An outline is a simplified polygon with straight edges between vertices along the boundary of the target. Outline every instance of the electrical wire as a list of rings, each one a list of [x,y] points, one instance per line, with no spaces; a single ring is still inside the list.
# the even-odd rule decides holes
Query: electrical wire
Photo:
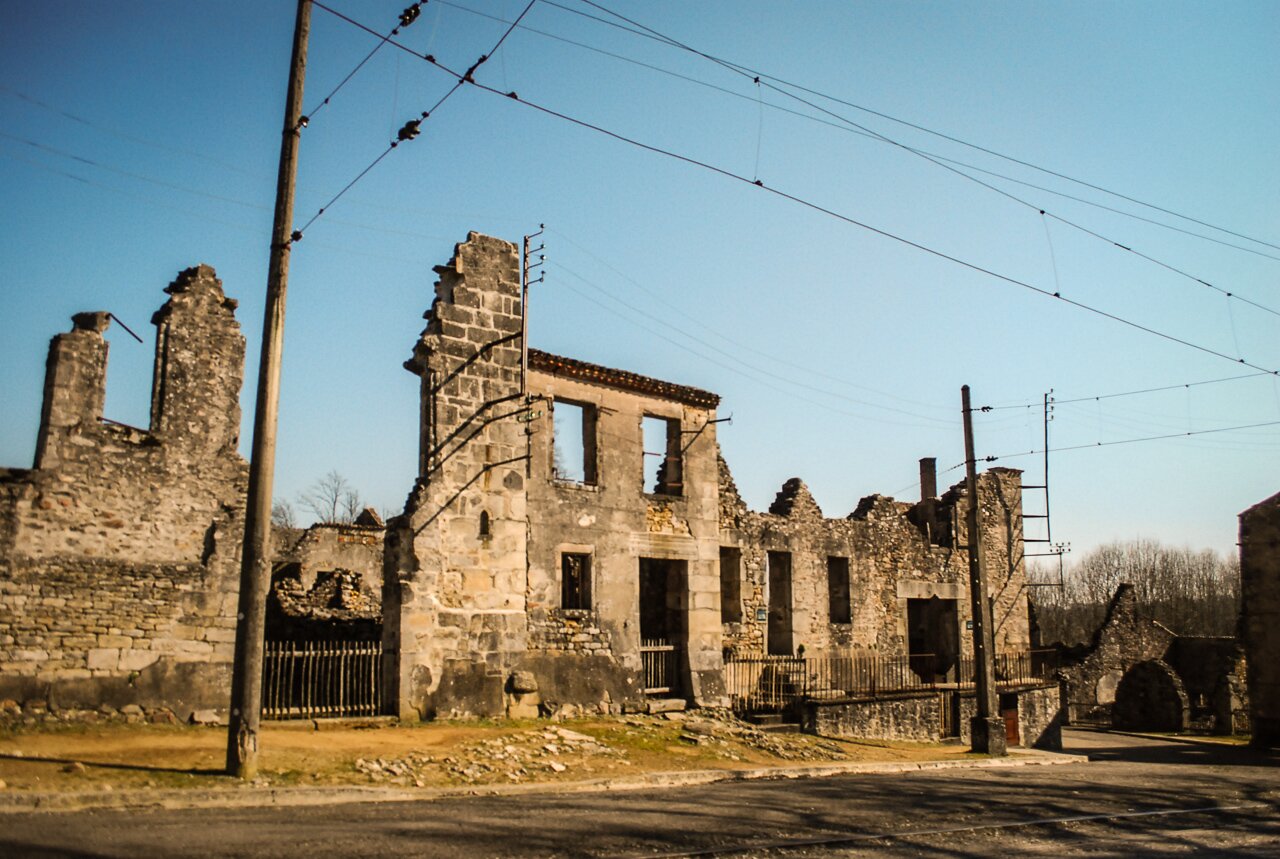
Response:
[[[663,35],[671,44],[712,61],[751,80],[757,87],[766,86],[778,93],[848,124],[865,134],[917,156],[941,168],[1002,196],[1011,201],[1039,213],[1042,217],[1049,217],[1093,237],[1224,295],[1241,301],[1280,318],[1280,311],[1276,310],[1217,286],[1205,280],[1064,217],[1048,211],[1040,206],[969,174],[941,160],[818,105],[811,101],[761,79],[760,74],[752,75],[731,64]],[[604,11],[610,11],[590,0],[580,0]],[[624,21],[644,27],[629,19],[619,15]],[[650,33],[658,32],[645,27]]]
[[[843,105],[922,132],[1112,196],[1255,243],[1280,250],[1280,245],[1228,229],[1136,198],[1032,163],[962,139],[822,92],[713,55],[694,48],[641,23],[618,13],[592,0],[578,0],[584,4],[625,22],[640,30],[618,27],[631,33],[653,39],[701,57],[744,76],[774,81],[781,85]],[[543,0],[544,4],[613,26],[618,25],[550,0]]]
[[[390,154],[399,144],[417,136],[420,123],[428,119],[466,83],[475,83],[473,76],[476,70],[494,54],[539,0],[530,0],[525,8],[504,32],[487,54],[483,54],[463,75],[455,75],[457,81],[432,107],[421,112],[418,119],[407,122],[396,139],[391,141],[387,148],[326,203],[300,228],[294,231],[289,243],[297,243],[311,226],[334,204]],[[389,44],[435,64],[430,55],[422,56],[396,41],[390,36],[383,36],[371,28],[328,6],[318,0],[312,0],[313,5],[355,27],[380,38],[379,49],[382,45]]]
[[[1053,298],[1080,309],[1165,340],[1220,358],[1265,372],[1280,375],[1280,370],[1273,370],[1162,331],[1115,314],[998,272],[877,227],[786,191],[766,185],[760,180],[753,180],[727,169],[638,140],[520,97],[514,92],[505,92],[474,81],[467,81],[479,89],[511,100],[544,114],[598,133],[629,145],[685,163],[758,188],[799,205],[987,276],[1047,297]],[[463,81],[461,74],[434,61],[435,66]]]
[[[401,13],[398,25],[392,28],[387,35],[383,36],[374,47],[333,89],[313,110],[305,113],[300,120],[300,125],[305,127],[331,100],[390,39],[398,34],[402,28],[409,26],[417,19],[422,2],[414,2]]]
[[[891,412],[941,425],[951,426],[955,424],[955,420],[944,420],[845,396],[777,373],[744,360],[739,356],[718,347],[671,323],[669,318],[658,317],[614,295],[556,260],[551,260],[548,264],[606,295],[614,301],[633,312],[660,324],[665,328],[676,332],[703,347],[734,361],[736,366],[745,367],[755,372],[784,383],[857,405]],[[668,308],[673,311],[678,310],[668,304]]]
[[[1079,397],[1068,399],[1052,399],[1051,404],[1058,405],[1125,397],[1214,384],[1275,375],[1275,373],[1268,371],[1258,372],[1214,379],[1167,385],[1122,392]],[[983,407],[988,410],[999,410],[1040,408],[1044,405],[1042,401]]]
[[[1108,441],[1099,441],[1094,443],[1043,449],[989,456],[979,458],[982,462],[992,462],[1010,458],[1048,453],[1054,453],[1152,441],[1165,440],[1275,426],[1280,426],[1280,421],[1270,421],[1259,423],[1143,437]]]
[[[526,25],[521,27],[523,31],[646,69],[738,99],[759,105],[840,131],[880,142],[886,142],[880,134],[849,125],[848,119],[837,122],[797,110],[760,98],[758,94],[754,97],[703,80]],[[1205,241],[1280,262],[1279,256],[1183,228],[1098,202],[1050,188],[913,146],[913,151],[921,155],[1013,183]],[[510,24],[509,20],[445,0],[436,0],[441,4],[496,22]],[[590,19],[616,26],[610,22],[588,15]],[[624,30],[651,38],[646,34],[624,28]]]

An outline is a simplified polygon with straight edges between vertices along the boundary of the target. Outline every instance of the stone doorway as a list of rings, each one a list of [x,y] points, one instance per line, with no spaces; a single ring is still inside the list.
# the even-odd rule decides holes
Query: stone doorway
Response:
[[[934,597],[927,599],[907,599],[908,654],[911,668],[924,682],[955,682],[957,678],[957,668],[959,649],[958,610],[956,600]]]
[[[654,558],[639,558],[640,630],[645,695],[673,698],[683,696],[685,665],[684,653],[687,636],[686,604],[688,591],[686,561]]]
[[[767,553],[768,575],[768,598],[767,651],[768,655],[793,656],[792,573],[791,556],[790,552],[770,551]]]

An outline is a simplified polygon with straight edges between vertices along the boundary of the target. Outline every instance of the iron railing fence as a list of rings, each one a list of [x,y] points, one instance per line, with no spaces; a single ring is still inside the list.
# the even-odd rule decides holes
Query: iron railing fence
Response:
[[[941,662],[933,653],[898,656],[852,654],[837,656],[803,657],[781,656],[755,657],[732,657],[725,663],[725,681],[733,709],[740,712],[782,711],[807,699],[867,697],[906,691],[971,688],[974,684],[974,664],[971,658]],[[997,684],[1009,686],[1044,681],[1057,669],[1056,650],[999,653],[996,660],[995,671]]]
[[[275,720],[308,718],[370,716],[383,714],[384,708],[381,668],[383,651],[380,642],[352,641],[272,641],[265,644],[261,718]]]
[[[644,679],[644,693],[650,695],[666,694],[674,696],[679,690],[679,652],[677,646],[663,639],[642,639],[641,653]]]

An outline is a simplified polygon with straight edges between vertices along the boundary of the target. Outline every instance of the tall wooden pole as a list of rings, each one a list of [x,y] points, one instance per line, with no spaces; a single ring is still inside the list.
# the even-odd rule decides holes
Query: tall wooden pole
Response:
[[[298,4],[282,137],[261,349],[241,569],[227,749],[227,773],[249,780],[257,774],[258,733],[260,717],[266,595],[270,582],[270,528],[279,397],[280,371],[301,118],[311,0],[299,0]]]
[[[981,520],[973,436],[969,386],[965,384],[962,388],[962,404],[966,467],[966,491],[969,501],[967,520],[971,607],[977,706],[977,715],[971,720],[971,745],[974,752],[1001,755],[1007,754],[1007,740],[1003,720],[999,715],[994,675],[994,632],[982,546]]]

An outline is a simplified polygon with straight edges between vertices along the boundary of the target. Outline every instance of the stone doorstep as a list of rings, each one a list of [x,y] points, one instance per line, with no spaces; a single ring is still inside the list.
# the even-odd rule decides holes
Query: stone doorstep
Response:
[[[367,717],[306,718],[283,720],[261,720],[260,728],[308,731],[318,731],[340,729],[373,729],[393,726],[400,723],[396,716],[371,716]]]
[[[952,761],[856,763],[781,766],[743,770],[702,770],[646,773],[635,776],[577,781],[419,789],[355,786],[331,787],[259,787],[244,785],[220,789],[151,790],[44,793],[0,791],[0,815],[39,812],[51,813],[101,809],[106,810],[318,806],[360,802],[409,802],[473,796],[514,796],[656,789],[764,779],[818,778],[845,775],[886,775],[942,769],[983,769],[1089,763],[1087,756],[1064,753],[1017,749],[1007,757]]]

